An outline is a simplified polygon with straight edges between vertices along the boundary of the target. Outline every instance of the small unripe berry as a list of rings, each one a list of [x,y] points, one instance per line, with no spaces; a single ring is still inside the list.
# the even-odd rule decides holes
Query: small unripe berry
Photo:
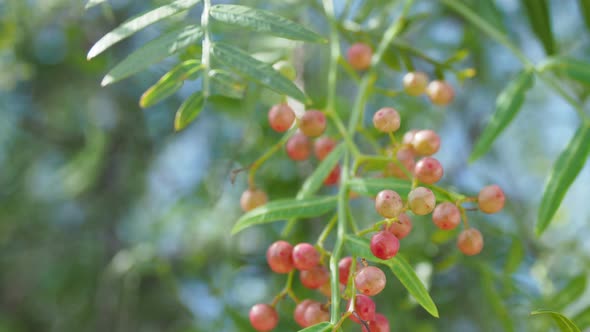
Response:
[[[295,80],[296,76],[297,75],[296,70],[292,64],[286,61],[282,60],[273,64],[273,69],[274,69],[290,80]]]
[[[392,162],[387,164],[385,175],[387,176],[391,176],[402,179],[407,179],[410,177],[406,174],[413,174],[415,166],[415,158],[414,154],[410,148],[402,147],[404,148],[399,149],[396,155],[397,160],[402,164],[399,167],[398,164]]]
[[[484,241],[482,235],[478,230],[473,228],[468,229],[464,230],[458,235],[457,245],[460,251],[464,254],[470,256],[475,255],[480,253],[484,245]]]
[[[323,136],[325,137],[318,138],[314,143],[314,151],[315,155],[318,160],[322,160],[336,147],[337,143],[334,139],[330,138],[331,137]]]
[[[295,119],[295,113],[289,105],[285,104],[278,104],[273,106],[270,110],[268,114],[268,118],[271,128],[277,132],[281,133],[287,131],[292,125]]]
[[[398,217],[398,221],[393,223],[386,228],[386,230],[396,236],[400,240],[406,237],[411,231],[413,226],[410,217],[405,213],[401,213]]]
[[[444,81],[436,80],[428,84],[427,90],[426,92],[431,102],[437,105],[443,106],[448,104],[452,102],[454,98],[454,90],[451,85]]]
[[[386,218],[392,218],[398,216],[403,210],[403,202],[399,194],[394,191],[390,190],[382,190],[377,194],[375,201],[375,208],[378,213],[382,216]]]
[[[392,233],[385,231],[381,231],[372,236],[370,243],[370,247],[371,251],[375,257],[385,260],[389,259],[395,256],[399,250],[400,245],[399,241]]]
[[[329,281],[329,272],[324,266],[318,265],[311,269],[307,270],[300,271],[300,280],[303,286],[310,289],[317,289]]]
[[[419,215],[425,215],[431,213],[435,207],[436,201],[435,196],[431,190],[427,188],[423,187],[417,187],[410,192],[408,196],[408,201],[410,209],[414,214]]]
[[[322,322],[329,321],[330,318],[329,313],[326,309],[324,309],[321,303],[317,302],[312,302],[314,303],[309,304],[306,309],[304,315],[304,319],[308,326],[312,326],[318,324]]]
[[[320,254],[314,246],[308,243],[298,243],[293,249],[292,253],[293,263],[295,267],[299,270],[307,270],[311,269],[315,267],[319,264],[320,260]]]
[[[460,211],[458,207],[454,204],[449,202],[445,202],[438,205],[434,210],[432,217],[434,223],[439,229],[444,230],[451,230],[455,228],[460,224],[461,218]]]
[[[298,161],[302,161],[308,159],[311,152],[311,142],[308,137],[301,133],[297,132],[287,141],[286,146],[286,151],[291,160]]]
[[[326,128],[327,123],[325,115],[321,111],[315,110],[307,110],[299,120],[299,128],[303,134],[309,137],[317,137],[323,134]]]
[[[293,246],[285,241],[275,241],[268,249],[266,255],[267,261],[270,267],[273,272],[281,274],[285,274],[291,272],[294,268],[292,256]]]
[[[362,320],[367,321],[372,321],[375,317],[376,306],[373,300],[369,297],[365,295],[361,294],[357,294],[355,297],[355,306],[354,310]],[[356,323],[361,323],[354,314],[349,317]]]
[[[371,64],[371,60],[373,52],[370,46],[366,44],[362,43],[356,43],[351,45],[347,52],[347,58],[349,63],[354,69],[359,70],[365,70],[369,68]]]
[[[489,214],[499,212],[504,206],[505,200],[505,196],[501,188],[497,185],[490,185],[482,188],[478,195],[478,205],[481,211]]]
[[[353,261],[352,257],[348,256],[341,259],[338,264],[339,272],[339,282],[344,285],[346,285],[347,284],[350,273],[351,268]],[[358,264],[357,262],[357,266],[358,268]]]
[[[414,173],[418,180],[423,183],[428,184],[433,184],[439,181],[442,177],[444,172],[442,166],[438,160],[434,158],[430,157],[425,157],[418,161],[415,166]]]
[[[263,191],[259,189],[249,189],[244,191],[240,199],[240,203],[242,210],[246,212],[254,209],[265,204],[268,200],[267,194]]]
[[[385,107],[380,109],[374,114],[373,119],[373,123],[376,129],[382,132],[387,133],[394,132],[398,130],[400,126],[400,116],[398,112],[394,109],[390,107]]]
[[[385,288],[386,284],[386,277],[383,271],[376,267],[372,266],[368,266],[363,268],[359,271],[355,277],[355,285],[358,290],[363,294],[369,296],[373,296],[378,294]]]
[[[418,71],[416,72],[409,72],[403,76],[403,84],[405,92],[409,95],[414,96],[418,96],[424,93],[428,84],[429,80],[428,76],[423,72]]]
[[[305,312],[309,305],[313,304],[315,301],[308,299],[305,300],[296,305],[294,312],[294,319],[297,324],[302,327],[307,327],[309,326],[305,320],[304,317]]]
[[[249,317],[252,327],[258,331],[263,332],[270,331],[275,328],[279,320],[279,316],[274,308],[267,304],[255,304],[251,309],[249,313]]]
[[[365,332],[390,332],[390,325],[388,319],[383,315],[379,313],[375,313],[375,319],[371,321],[368,323],[369,329],[368,331],[365,327],[366,326],[362,326],[362,331]]]
[[[414,152],[420,155],[428,156],[432,155],[438,151],[440,147],[440,137],[435,131],[431,130],[420,130],[415,133],[412,142]]]
[[[341,170],[339,165],[336,165],[326,178],[324,181],[324,184],[328,186],[335,185],[339,182],[340,176],[340,172]]]

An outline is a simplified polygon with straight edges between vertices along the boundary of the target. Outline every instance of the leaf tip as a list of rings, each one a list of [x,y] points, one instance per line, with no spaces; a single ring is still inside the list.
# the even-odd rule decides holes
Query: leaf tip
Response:
[[[101,82],[101,86],[104,87],[108,85],[109,85],[114,82],[114,78],[110,75],[107,74],[103,79]]]

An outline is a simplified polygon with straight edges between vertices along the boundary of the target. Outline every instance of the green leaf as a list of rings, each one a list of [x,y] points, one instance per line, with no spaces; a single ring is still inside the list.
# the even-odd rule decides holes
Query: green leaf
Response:
[[[562,310],[568,305],[572,303],[581,296],[584,292],[586,288],[586,282],[587,276],[584,274],[582,274],[569,281],[569,283],[553,296],[549,303],[554,310]]]
[[[322,186],[324,181],[330,173],[338,163],[342,156],[345,150],[344,144],[341,144],[332,150],[328,156],[323,160],[312,174],[306,179],[296,197],[306,197],[313,194],[319,190]]]
[[[196,79],[200,73],[202,68],[199,61],[195,60],[190,60],[181,63],[160,78],[158,82],[145,91],[140,99],[140,105],[143,109],[151,106],[172,95],[182,87],[184,80],[191,79]]]
[[[186,99],[180,107],[176,113],[174,124],[175,130],[179,131],[183,129],[195,119],[200,113],[203,107],[204,103],[204,97],[200,91],[193,94]]]
[[[573,80],[577,81],[586,85],[590,86],[590,64],[589,62],[576,59],[568,57],[555,57],[549,59],[540,66],[540,70],[543,71],[548,69],[565,76]]]
[[[549,10],[549,5],[547,0],[522,0],[522,3],[525,7],[531,28],[537,37],[542,43],[546,53],[549,55],[556,53],[556,47],[551,25],[551,20]]]
[[[575,315],[572,319],[578,327],[582,330],[586,329],[586,328],[590,327],[590,307],[588,307],[583,310]]]
[[[579,2],[580,10],[583,16],[587,29],[590,30],[590,0],[579,0]]]
[[[131,54],[112,69],[102,80],[101,85],[105,86],[126,78],[174,54],[196,42],[202,37],[202,31],[200,27],[194,25],[190,25],[185,27],[171,31],[149,42]]]
[[[275,70],[268,64],[255,59],[245,52],[238,48],[221,42],[218,42],[212,45],[212,55],[214,60],[226,66],[231,68],[257,82],[280,94],[287,95],[303,102],[309,102],[304,93],[291,81]]]
[[[252,226],[265,223],[268,223],[291,218],[307,218],[319,216],[332,210],[336,207],[336,196],[326,196],[324,197],[314,197],[300,200],[294,199],[280,200],[272,201],[262,206],[250,211],[245,214],[237,221],[232,230],[232,235]]]
[[[540,315],[549,315],[556,322],[562,332],[581,332],[579,328],[569,319],[563,315],[557,312],[548,310],[538,310],[531,312],[531,316]]]
[[[326,42],[325,38],[301,25],[271,12],[261,10],[239,5],[227,5],[222,4],[212,6],[210,12],[211,17],[220,22],[252,30],[257,32],[268,33],[280,37],[293,40],[298,40],[310,42]]]
[[[524,101],[526,92],[533,86],[533,72],[528,70],[522,72],[513,80],[506,87],[499,95],[496,100],[496,110],[490,118],[486,127],[475,144],[474,148],[469,160],[473,161],[484,155],[490,148],[492,144],[499,135],[510,123],[518,113]]]
[[[150,25],[180,12],[188,9],[197,4],[201,0],[177,0],[171,3],[141,14],[133,18],[126,21],[116,28],[102,37],[99,41],[94,44],[88,53],[87,58],[89,59],[93,58],[120,41],[132,35]]]
[[[348,183],[350,190],[365,196],[376,196],[381,190],[388,189],[395,191],[401,196],[404,197],[408,195],[411,190],[411,182],[407,180],[403,180],[394,178],[353,178],[348,181]],[[433,192],[439,201],[446,200],[454,200],[445,193],[440,191],[433,187],[429,187]]]
[[[298,331],[299,332],[322,332],[330,330],[332,327],[332,325],[328,322],[323,322],[318,324],[317,324]]]
[[[508,252],[508,255],[504,269],[505,274],[509,275],[513,273],[517,270],[521,263],[524,258],[525,254],[523,246],[520,240],[516,238],[514,238],[511,246]]]
[[[106,2],[108,0],[88,0],[85,5],[85,9],[89,9],[93,7],[101,4]]]
[[[370,250],[369,240],[355,235],[346,235],[345,240],[345,245],[352,254],[364,258],[369,261],[382,264],[387,265],[392,271],[408,291],[425,310],[435,317],[439,317],[438,309],[429,294],[426,288],[418,277],[409,263],[399,254],[388,260],[382,260],[375,257]]]
[[[586,124],[582,124],[573,136],[568,145],[561,153],[553,167],[553,169],[545,186],[538,213],[538,220],[536,226],[536,231],[538,235],[542,234],[550,223],[555,213],[559,207],[568,189],[575,179],[585,164],[590,152],[590,126]]]
[[[235,99],[241,99],[244,95],[246,87],[244,83],[240,81],[235,76],[223,71],[217,70],[211,70],[209,73],[211,80],[211,95],[217,95]]]
[[[495,315],[494,319],[499,320],[504,327],[504,331],[509,332],[514,331],[514,324],[510,318],[510,314],[499,292],[494,284],[492,277],[489,271],[482,269],[480,280],[482,289],[486,300],[492,308]]]

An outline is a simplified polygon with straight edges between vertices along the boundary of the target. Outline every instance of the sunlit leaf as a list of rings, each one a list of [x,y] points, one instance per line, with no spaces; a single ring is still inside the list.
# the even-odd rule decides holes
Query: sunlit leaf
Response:
[[[542,43],[546,53],[549,55],[556,53],[556,46],[551,25],[551,19],[549,11],[549,4],[547,0],[521,0],[527,13],[527,16],[532,29],[537,37]]]
[[[579,328],[569,319],[563,315],[557,312],[548,310],[539,310],[531,312],[531,316],[540,315],[547,315],[551,317],[556,323],[559,327],[562,332],[581,332]]]
[[[439,317],[438,309],[429,294],[427,290],[409,263],[399,254],[388,260],[382,260],[374,256],[370,250],[369,240],[362,237],[351,235],[346,235],[345,242],[346,248],[354,255],[364,258],[369,261],[382,264],[387,265],[417,302],[428,312],[435,317]]]
[[[586,307],[585,309],[575,315],[572,319],[573,322],[582,330],[586,329],[586,328],[590,327],[590,307]]]
[[[215,20],[228,24],[252,30],[257,32],[268,33],[280,37],[288,39],[312,42],[326,42],[325,38],[301,25],[271,12],[238,5],[220,4],[211,7],[210,14]]]
[[[280,94],[287,95],[306,103],[308,100],[304,93],[291,81],[275,70],[268,64],[255,59],[245,52],[240,49],[228,44],[217,42],[212,46],[212,55],[214,60],[246,76],[255,81]]]
[[[85,5],[85,9],[89,9],[93,7],[101,4],[107,2],[107,0],[88,0]]]
[[[190,60],[181,63],[160,78],[155,84],[145,91],[140,99],[140,106],[143,108],[149,107],[172,95],[182,87],[184,80],[191,79],[196,79],[200,73],[202,68],[199,61],[195,60]]]
[[[94,44],[88,53],[87,58],[90,59],[98,55],[115,44],[148,26],[190,8],[202,0],[177,0],[171,3],[141,14],[126,21],[116,28],[104,36]]]
[[[559,207],[568,189],[576,178],[586,162],[590,153],[590,126],[583,123],[575,133],[565,149],[561,153],[553,167],[553,169],[545,186],[538,213],[538,220],[536,226],[536,231],[538,235],[542,234],[550,223],[555,213]]]
[[[488,123],[475,144],[473,151],[470,157],[470,161],[474,161],[482,156],[488,151],[495,140],[517,115],[524,101],[526,92],[533,86],[533,73],[530,71],[523,71],[514,79],[506,87],[499,95],[496,100],[496,109],[487,123]]]
[[[587,274],[582,274],[574,278],[569,281],[566,286],[565,286],[557,292],[549,302],[552,309],[557,310],[562,310],[568,305],[572,303],[576,300],[583,295],[586,288]]]
[[[232,230],[233,235],[245,229],[255,225],[289,219],[290,218],[307,218],[319,216],[336,208],[336,196],[327,196],[325,197],[315,197],[299,200],[295,199],[279,200],[272,201],[264,205],[246,213],[237,221]]]
[[[167,33],[147,43],[131,54],[112,69],[103,79],[101,83],[104,86],[108,85],[128,77],[145,69],[151,65],[161,61],[167,57],[172,55],[198,41],[202,36],[202,30],[199,26],[190,25]]]
[[[176,131],[179,131],[185,128],[189,124],[196,119],[196,118],[200,113],[203,107],[204,103],[204,97],[200,91],[193,94],[186,99],[180,107],[176,113],[174,125]]]

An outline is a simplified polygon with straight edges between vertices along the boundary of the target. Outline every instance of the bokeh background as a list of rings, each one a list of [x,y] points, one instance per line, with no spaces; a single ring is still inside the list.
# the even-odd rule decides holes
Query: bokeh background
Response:
[[[232,184],[230,171],[248,165],[281,137],[267,127],[266,112],[277,96],[251,85],[244,103],[209,103],[197,121],[180,134],[172,132],[174,113],[181,101],[201,86],[199,81],[187,83],[175,97],[144,111],[137,106],[140,94],[178,61],[171,58],[130,79],[101,89],[100,78],[128,53],[168,28],[167,24],[156,24],[92,61],[86,61],[86,52],[96,40],[127,18],[167,1],[115,0],[86,12],[82,0],[0,0],[0,332],[74,331],[159,331],[182,332],[213,331],[251,331],[246,317],[251,304],[270,301],[284,284],[284,276],[271,275],[263,257],[267,246],[279,237],[282,224],[253,228],[233,237],[228,233],[240,214],[239,196],[246,187],[246,176],[240,173]],[[503,213],[492,216],[470,213],[470,221],[485,235],[486,247],[481,255],[469,258],[460,255],[454,245],[457,232],[438,233],[428,218],[416,218],[414,232],[402,242],[402,249],[428,287],[442,317],[436,320],[416,305],[393,275],[388,274],[388,288],[377,299],[379,310],[389,316],[394,331],[551,331],[551,321],[529,317],[530,310],[542,308],[564,311],[584,328],[590,326],[590,293],[586,289],[590,259],[589,167],[585,167],[567,195],[551,227],[540,239],[533,234],[536,212],[546,178],[558,153],[563,149],[579,123],[574,111],[539,81],[528,95],[521,113],[484,158],[472,164],[466,163],[473,144],[493,108],[495,97],[522,66],[507,50],[484,37],[433,1],[418,0],[413,12],[428,14],[403,37],[430,56],[441,60],[464,48],[471,54],[459,67],[476,67],[478,76],[462,83],[449,76],[457,92],[456,102],[443,109],[431,106],[425,99],[374,97],[367,114],[386,103],[400,109],[405,128],[437,128],[444,141],[438,156],[445,167],[444,184],[473,195],[485,184],[496,183],[504,188],[509,201]],[[319,106],[325,99],[328,46],[299,44],[219,27],[216,34],[268,59],[297,55],[308,92]],[[493,24],[501,24],[527,55],[539,62],[545,54],[532,34],[518,1],[496,0],[497,12],[484,1],[471,1],[470,5]],[[586,60],[590,54],[590,40],[575,0],[555,0],[551,2],[552,25],[563,53]],[[292,197],[318,162],[292,163],[282,151],[260,170],[257,181],[273,199]],[[326,34],[326,24],[317,1],[247,1],[238,2],[273,10]],[[379,31],[395,15],[393,1],[356,1],[347,20],[359,22],[365,31]],[[293,241],[314,241],[327,219],[299,222]],[[341,72],[339,111],[346,115],[356,85]],[[377,219],[366,197],[352,203],[357,219],[366,224]],[[401,74],[385,67],[378,84],[389,89],[400,88]],[[293,303],[282,302],[280,331],[297,331],[290,319]],[[177,20],[199,20],[199,6]],[[416,66],[432,74],[432,66],[416,60]],[[296,285],[298,294],[322,298]],[[347,325],[345,330],[360,330],[357,326]]]

